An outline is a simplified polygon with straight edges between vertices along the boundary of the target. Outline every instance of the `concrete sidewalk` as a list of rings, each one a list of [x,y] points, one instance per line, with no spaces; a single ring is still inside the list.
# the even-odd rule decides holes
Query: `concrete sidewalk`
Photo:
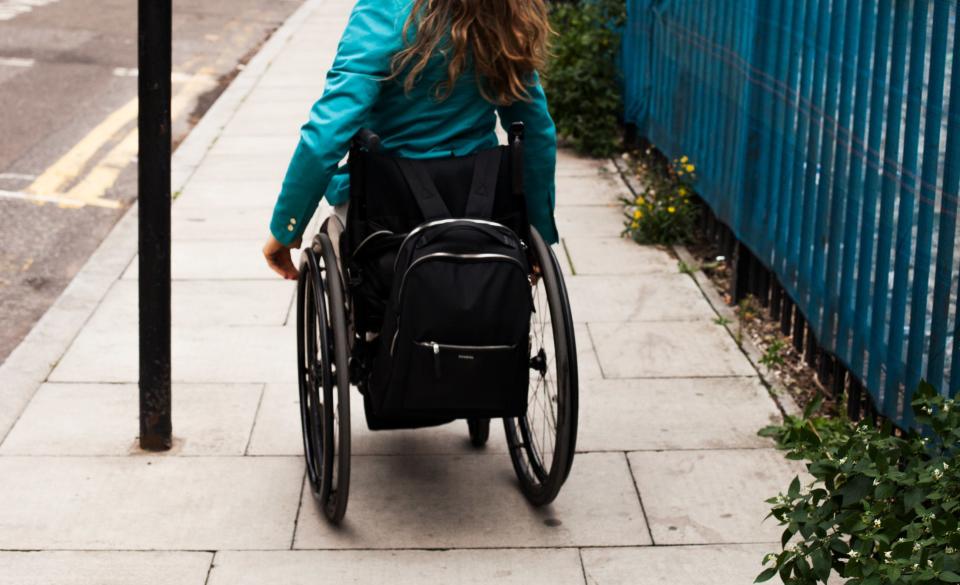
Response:
[[[779,415],[755,371],[727,334],[695,284],[666,253],[622,240],[618,196],[624,190],[611,165],[562,154],[558,171],[558,222],[563,242],[556,250],[565,265],[577,328],[581,381],[581,421],[578,452],[569,481],[552,507],[531,509],[517,489],[499,424],[484,452],[469,449],[465,423],[416,432],[370,433],[355,402],[353,484],[345,525],[335,530],[324,521],[305,487],[295,379],[294,285],[274,278],[259,256],[272,203],[308,107],[322,90],[324,67],[331,61],[350,6],[349,0],[308,0],[230,87],[176,154],[173,259],[174,451],[160,456],[137,452],[136,211],[132,209],[62,298],[0,370],[0,584],[98,583],[194,585],[352,583],[487,583],[740,585],[753,582],[764,553],[775,549],[780,530],[766,516],[764,500],[784,488],[797,470],[754,433]]]

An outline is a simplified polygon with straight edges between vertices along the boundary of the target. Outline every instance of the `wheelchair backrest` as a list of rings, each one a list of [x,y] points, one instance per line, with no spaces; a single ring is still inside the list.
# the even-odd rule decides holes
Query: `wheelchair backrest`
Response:
[[[435,188],[452,217],[465,217],[468,196],[480,154],[429,159],[402,159],[354,147],[349,156],[350,183],[350,200],[345,237],[340,250],[346,259],[371,234],[384,230],[404,235],[426,220],[418,204],[402,166],[416,166]],[[522,189],[516,187],[522,183],[516,150],[521,145],[497,147],[500,159],[495,183],[495,193],[490,219],[510,228],[525,240],[529,229]]]

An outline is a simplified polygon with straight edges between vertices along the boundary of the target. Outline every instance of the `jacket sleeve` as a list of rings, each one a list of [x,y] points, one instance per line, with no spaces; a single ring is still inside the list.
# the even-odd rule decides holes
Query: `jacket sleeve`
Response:
[[[524,144],[523,149],[524,171],[524,186],[528,216],[530,221],[548,244],[558,243],[559,238],[554,219],[555,197],[555,174],[557,149],[555,125],[548,111],[546,97],[537,76],[534,84],[529,89],[531,101],[517,101],[510,105],[497,108],[501,123],[505,131],[515,121],[524,122]]]
[[[288,244],[299,238],[318,205],[340,161],[347,152],[351,138],[366,122],[368,114],[379,94],[381,81],[390,74],[390,59],[400,49],[402,22],[398,0],[359,0],[353,9],[342,37],[332,67],[327,73],[324,93],[311,109],[309,119],[301,128],[300,139],[286,173],[270,224],[271,233],[281,243]]]

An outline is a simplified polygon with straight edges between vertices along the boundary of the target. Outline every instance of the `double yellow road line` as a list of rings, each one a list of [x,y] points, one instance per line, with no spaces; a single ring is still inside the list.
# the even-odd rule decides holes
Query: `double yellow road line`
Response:
[[[134,98],[108,116],[21,192],[0,191],[0,197],[15,198],[29,200],[38,204],[55,203],[62,207],[75,208],[90,206],[116,209],[122,207],[121,202],[106,197],[108,190],[115,184],[121,173],[135,158],[138,148],[138,135],[135,122],[138,112],[138,100]],[[174,94],[171,104],[171,117],[176,120],[197,97],[215,85],[212,68],[203,68],[188,79],[184,85]],[[91,167],[91,163],[104,147],[111,142],[116,144]]]

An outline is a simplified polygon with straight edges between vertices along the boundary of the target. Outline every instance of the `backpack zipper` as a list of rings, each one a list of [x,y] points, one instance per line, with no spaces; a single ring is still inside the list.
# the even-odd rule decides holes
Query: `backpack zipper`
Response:
[[[467,345],[445,344],[441,344],[437,342],[429,341],[419,341],[415,344],[433,349],[434,353],[438,354],[441,348],[457,351],[490,351],[509,350],[513,349],[517,346],[504,344],[496,345]]]
[[[401,282],[398,293],[398,304],[402,305],[403,296],[403,292],[408,274],[417,266],[422,263],[429,260],[439,258],[455,259],[478,260],[488,260],[505,261],[514,264],[523,272],[524,268],[521,262],[515,258],[504,254],[492,253],[461,253],[435,252],[430,254],[420,257],[411,264],[404,273]]]
[[[489,226],[505,230],[511,234],[513,234],[512,230],[504,225],[493,221],[470,218],[447,218],[432,221],[422,224],[410,231],[402,241],[398,249],[403,250],[410,238],[428,228],[455,222],[463,222]],[[394,272],[396,272],[401,254],[398,254],[394,264]]]
[[[441,347],[455,351],[501,351],[514,349],[517,345],[491,345],[473,346],[449,344],[440,344],[434,341],[417,341],[415,344],[432,349],[434,365],[434,372],[437,379],[441,378],[441,362],[440,355]]]

